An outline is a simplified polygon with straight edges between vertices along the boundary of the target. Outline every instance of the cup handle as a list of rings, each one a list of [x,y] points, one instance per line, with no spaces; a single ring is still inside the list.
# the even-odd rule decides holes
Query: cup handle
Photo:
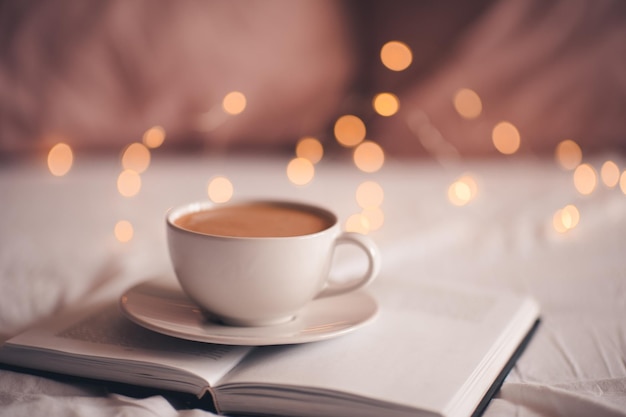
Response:
[[[380,271],[381,257],[378,249],[373,240],[366,236],[361,234],[350,232],[344,232],[335,240],[335,245],[348,244],[354,244],[360,248],[366,253],[368,260],[368,269],[362,277],[350,280],[344,283],[338,283],[328,280],[324,289],[315,298],[319,298],[337,295],[353,291],[359,288],[366,286],[374,280]]]

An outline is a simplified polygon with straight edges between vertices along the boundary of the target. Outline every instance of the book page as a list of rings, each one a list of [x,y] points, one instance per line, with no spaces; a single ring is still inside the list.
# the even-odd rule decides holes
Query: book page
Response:
[[[520,297],[463,290],[407,281],[390,284],[379,281],[369,291],[376,296],[380,309],[379,315],[374,322],[356,332],[327,341],[294,346],[260,348],[251,354],[220,384],[218,398],[226,410],[233,406],[230,395],[237,395],[238,386],[252,387],[262,384],[285,386],[305,387],[312,392],[327,393],[333,391],[360,397],[363,402],[388,402],[442,414],[451,407],[455,399],[464,395],[464,386],[486,392],[497,374],[480,379],[490,355],[505,343],[501,340],[524,303]],[[515,337],[522,338],[535,320],[537,311],[528,311],[522,324],[518,323]],[[479,391],[476,395],[475,407],[483,394]]]
[[[9,348],[14,352],[26,349],[30,351],[28,364],[17,364],[13,359],[12,364],[59,372],[58,371],[99,379],[111,376],[117,370],[109,368],[114,365],[119,365],[125,373],[134,366],[139,374],[151,373],[150,378],[176,379],[174,369],[197,376],[196,385],[201,379],[203,388],[214,385],[250,351],[249,347],[218,345],[182,340],[147,330],[125,318],[118,307],[117,302],[104,304],[81,312],[81,314],[69,313],[58,319],[10,339],[2,350]],[[60,355],[91,358],[93,367],[85,369],[84,361],[65,360],[64,370],[48,369],[55,357]],[[141,384],[140,381],[129,380],[124,382]],[[99,364],[105,369],[98,369]],[[0,361],[3,354],[0,350]],[[39,360],[41,364],[33,363]],[[71,369],[75,365],[78,369]]]

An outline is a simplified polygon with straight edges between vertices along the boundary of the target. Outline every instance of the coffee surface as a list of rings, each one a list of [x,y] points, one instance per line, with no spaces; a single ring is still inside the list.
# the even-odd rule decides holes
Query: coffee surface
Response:
[[[325,230],[333,224],[333,220],[320,213],[293,206],[267,203],[246,204],[218,207],[183,215],[174,221],[177,226],[195,232],[213,235],[235,237],[284,237],[305,235]]]

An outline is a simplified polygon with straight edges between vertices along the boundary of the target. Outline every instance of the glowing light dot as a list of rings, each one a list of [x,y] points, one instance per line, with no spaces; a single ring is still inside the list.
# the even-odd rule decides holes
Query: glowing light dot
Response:
[[[476,119],[482,112],[482,103],[478,94],[471,89],[463,88],[456,92],[453,101],[454,106],[457,112],[465,119]]]
[[[390,93],[379,93],[374,97],[373,102],[373,108],[379,115],[387,117],[395,114],[398,112],[400,105],[398,98],[394,94]]]
[[[232,198],[234,191],[233,185],[229,179],[225,177],[221,176],[217,176],[210,180],[208,186],[207,192],[210,200],[216,203],[224,203],[228,201]]]
[[[227,94],[223,99],[222,106],[225,112],[231,115],[236,115],[241,113],[245,110],[247,103],[246,97],[242,92],[234,91]]]
[[[592,193],[595,189],[597,184],[597,176],[596,172],[592,166],[588,164],[581,164],[575,169],[573,177],[575,187],[578,192],[583,195],[588,195]]]
[[[620,178],[620,172],[619,168],[615,162],[609,160],[609,161],[604,162],[601,168],[600,175],[603,182],[606,186],[612,188],[616,186],[619,182]]]
[[[293,184],[298,185],[304,185],[308,184],[312,180],[314,176],[315,170],[314,166],[312,162],[305,158],[297,157],[290,161],[287,167],[287,177]]]
[[[468,185],[462,182],[456,181],[449,187],[448,192],[448,196],[451,203],[455,205],[460,206],[467,204],[471,198],[471,191]]]
[[[136,172],[130,169],[126,169],[120,173],[118,177],[117,184],[118,191],[122,196],[127,197],[132,197],[139,193],[141,186],[141,180],[140,175]]]
[[[626,170],[621,174],[619,183],[621,191],[625,194],[626,194]]]
[[[165,139],[165,131],[163,127],[159,126],[154,126],[145,131],[143,135],[142,140],[143,144],[149,148],[153,148],[152,149],[160,147],[163,143]]]
[[[369,233],[370,229],[370,225],[369,221],[366,217],[359,213],[350,216],[346,221],[345,225],[344,230],[348,232],[353,232],[363,234]]]
[[[560,233],[565,233],[570,230],[574,228],[578,225],[580,218],[580,214],[576,206],[572,205],[568,205],[563,208],[556,211],[553,217],[553,226],[556,231]]]
[[[352,115],[343,115],[335,122],[334,129],[334,133],[337,141],[342,145],[346,147],[352,147],[357,145],[365,139],[366,133],[366,128],[364,122],[359,117]]]
[[[389,41],[381,49],[380,58],[384,66],[393,71],[403,71],[411,65],[413,57],[411,49],[404,43],[399,41]]]
[[[48,168],[52,175],[57,176],[64,176],[69,172],[73,164],[73,153],[70,146],[62,142],[53,146],[49,151],[47,159]]]
[[[115,237],[119,242],[124,243],[128,242],[132,239],[134,235],[134,231],[133,227],[131,223],[125,220],[120,220],[122,221],[117,222],[114,228],[114,233]]]
[[[321,142],[315,138],[311,137],[305,137],[298,142],[296,146],[296,156],[299,157],[308,159],[311,163],[316,164],[322,159],[324,151]]]
[[[454,205],[459,206],[463,206],[475,199],[478,191],[478,187],[474,178],[469,175],[465,175],[452,183],[448,189],[448,200]]]
[[[568,205],[563,208],[562,213],[562,217],[564,226],[568,229],[572,229],[578,225],[580,219],[580,215],[579,211],[576,206],[572,205]]]
[[[151,157],[149,149],[142,143],[135,142],[126,147],[122,155],[122,165],[124,169],[132,170],[138,173],[144,172],[148,167],[150,163]]]
[[[366,181],[359,185],[356,191],[356,199],[359,206],[364,209],[370,208],[374,208],[378,207],[382,204],[384,197],[384,193],[383,189],[377,182],[371,181]]]
[[[367,219],[369,226],[369,230],[373,231],[378,230],[383,226],[384,222],[384,214],[382,210],[378,207],[371,207],[363,210],[361,214]]]
[[[497,124],[492,131],[492,137],[493,143],[497,150],[503,154],[510,155],[518,151],[521,141],[519,132],[515,126],[509,122],[504,121]]]
[[[573,170],[581,163],[582,159],[582,151],[579,145],[572,140],[568,139],[560,142],[557,146],[555,150],[555,160],[563,169],[568,170]]]
[[[358,169],[364,172],[370,173],[375,172],[381,169],[384,163],[384,153],[381,147],[374,142],[366,141],[356,147],[353,154],[353,160]]]

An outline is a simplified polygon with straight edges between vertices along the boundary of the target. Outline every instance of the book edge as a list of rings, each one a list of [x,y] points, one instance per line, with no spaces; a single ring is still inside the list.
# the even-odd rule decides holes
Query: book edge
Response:
[[[523,353],[537,330],[541,322],[541,318],[539,316],[532,325],[515,350],[507,362],[485,394],[470,417],[481,417],[489,404],[491,400],[500,389],[504,381]]]

